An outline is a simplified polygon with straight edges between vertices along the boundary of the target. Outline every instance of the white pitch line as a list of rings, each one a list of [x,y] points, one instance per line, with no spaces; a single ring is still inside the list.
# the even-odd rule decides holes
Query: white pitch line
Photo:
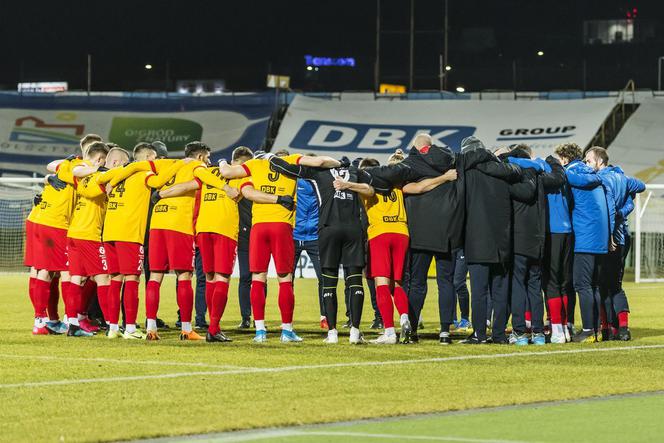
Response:
[[[232,435],[214,437],[205,440],[216,443],[229,443],[253,441],[275,438],[277,438],[320,436],[354,437],[365,439],[384,439],[406,441],[431,441],[450,442],[473,443],[528,443],[524,441],[489,439],[469,438],[449,436],[404,435],[400,434],[380,434],[376,433],[320,431],[276,430],[266,430],[268,431],[243,432]],[[181,441],[189,441],[188,436],[182,436]],[[172,439],[169,441],[177,441],[180,439]]]
[[[251,367],[244,367],[235,365],[213,364],[201,362],[177,362],[169,361],[147,360],[137,360],[119,359],[103,358],[89,357],[91,358],[81,357],[53,356],[33,355],[0,354],[0,358],[7,358],[31,360],[50,360],[77,361],[95,363],[113,363],[137,365],[173,366],[192,367],[203,367],[223,369],[254,369]]]
[[[349,367],[384,366],[430,363],[440,363],[453,361],[484,360],[551,355],[561,355],[614,352],[640,350],[663,349],[664,345],[642,345],[636,346],[548,351],[489,354],[446,357],[423,359],[351,362],[313,365],[307,365],[261,368],[234,369],[225,371],[206,371],[163,374],[95,378],[85,379],[71,379],[36,382],[29,382],[5,384],[0,384],[0,389],[68,385],[94,383],[103,383],[144,380],[178,378],[183,377],[229,375],[236,375],[262,373],[276,373],[315,369],[327,369]]]

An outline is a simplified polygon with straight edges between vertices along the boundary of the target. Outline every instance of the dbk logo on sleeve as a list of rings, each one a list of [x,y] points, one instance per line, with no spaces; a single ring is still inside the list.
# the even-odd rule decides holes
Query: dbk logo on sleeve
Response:
[[[438,126],[416,125],[388,125],[344,123],[329,121],[306,120],[302,125],[289,145],[303,150],[334,151],[349,151],[380,153],[391,153],[397,148],[406,148],[410,146],[416,134],[424,132],[431,135],[436,146],[448,146],[458,152],[462,139],[475,133],[476,127],[470,126]]]

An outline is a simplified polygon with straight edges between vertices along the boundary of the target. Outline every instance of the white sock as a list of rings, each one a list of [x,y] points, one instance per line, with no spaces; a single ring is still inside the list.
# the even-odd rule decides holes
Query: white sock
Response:
[[[282,323],[281,328],[282,330],[291,331],[293,330],[292,323]]]
[[[395,328],[393,327],[389,327],[391,328],[385,328],[384,332],[386,336],[395,336],[396,334]]]
[[[109,326],[109,330],[112,331],[119,331],[119,325],[117,324],[110,324]]]
[[[531,322],[530,320],[526,320],[525,323],[526,324],[526,328],[531,328]]]
[[[403,326],[407,321],[408,323],[409,319],[408,314],[401,314],[400,317],[400,325]]]
[[[552,333],[555,335],[563,335],[564,333],[564,332],[562,324],[553,324],[551,325],[552,329]]]
[[[181,324],[181,328],[183,332],[187,332],[187,333],[192,331],[192,326],[191,322],[182,322]]]
[[[68,318],[68,323],[71,325],[80,326],[78,318]]]
[[[337,329],[331,329],[333,330],[328,330],[328,337],[338,337],[338,333]]]
[[[265,321],[263,320],[255,320],[255,327],[258,332],[258,330],[262,330],[264,331],[266,330],[265,325]]]
[[[449,337],[450,335],[450,333],[448,332],[441,332],[439,335],[439,337]]]
[[[351,326],[350,333],[350,338],[351,340],[355,340],[359,339],[360,335],[360,331],[358,328],[352,327]]]
[[[589,332],[593,330],[589,329],[585,329],[584,327],[583,332]]]
[[[157,326],[156,319],[147,319],[147,330],[154,331],[158,330],[157,329]]]
[[[320,317],[320,321],[326,320],[326,316],[321,315]]]
[[[87,319],[87,315],[81,314],[77,314],[77,318],[79,321]]]
[[[34,320],[34,326],[38,328],[41,328],[45,326],[43,319],[39,317],[36,317]]]
[[[126,332],[130,334],[136,332],[136,325],[134,324],[127,324],[126,327]]]

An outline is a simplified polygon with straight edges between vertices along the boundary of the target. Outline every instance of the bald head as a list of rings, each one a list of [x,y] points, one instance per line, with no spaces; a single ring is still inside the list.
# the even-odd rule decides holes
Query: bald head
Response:
[[[425,133],[421,133],[417,135],[416,136],[413,143],[414,147],[419,150],[424,147],[433,145],[433,140],[431,136],[429,134]]]

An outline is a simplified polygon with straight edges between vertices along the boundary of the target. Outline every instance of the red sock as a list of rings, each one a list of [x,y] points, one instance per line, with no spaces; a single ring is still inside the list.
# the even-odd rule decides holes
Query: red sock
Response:
[[[556,297],[547,299],[547,304],[550,314],[551,324],[562,324],[562,299],[559,297]]]
[[[192,286],[190,280],[179,280],[177,287],[177,300],[178,306],[180,310],[180,314],[181,322],[185,322],[189,323],[191,322],[194,298]]]
[[[628,327],[628,323],[629,311],[623,311],[619,313],[618,312],[618,317],[619,327]]]
[[[399,315],[408,314],[409,312],[408,305],[408,301],[407,294],[401,286],[395,286],[393,294],[394,294],[394,304],[396,308]]]
[[[603,305],[600,308],[599,312],[600,318],[600,328],[603,330],[608,329],[609,327],[607,319],[607,314],[605,309]]]
[[[46,312],[50,291],[50,282],[45,281],[37,279],[36,278],[33,284],[34,298],[34,305],[35,317],[39,317],[42,318],[46,317]]]
[[[156,281],[149,280],[147,284],[146,291],[146,317],[149,319],[156,320],[159,306],[160,292],[160,283]]]
[[[59,287],[60,285],[60,277],[54,277],[51,282],[50,289],[49,300],[47,308],[49,319],[55,321],[59,320],[58,307],[60,295]]]
[[[229,285],[228,282],[218,281],[214,283],[214,291],[211,298],[210,323],[209,332],[213,335],[220,331],[220,326],[219,324],[224,312],[227,302]]]
[[[138,306],[139,300],[139,282],[135,281],[125,280],[124,285],[125,290],[124,295],[125,320],[125,324],[135,324],[137,319]]]
[[[108,317],[105,317],[107,321],[111,324],[118,324],[119,320],[120,311],[121,295],[122,281],[111,280],[110,284],[107,288],[106,302],[106,306]],[[100,301],[101,299],[101,290],[100,292]]]
[[[81,305],[80,301],[82,297],[82,287],[76,284],[70,283],[67,291],[68,293],[65,297],[65,312],[68,318],[72,319],[77,318],[78,310]]]
[[[568,321],[567,322],[568,314],[568,296],[563,294],[562,299],[562,307],[563,311],[562,312],[562,316],[561,320],[563,325],[567,325]]]
[[[96,283],[90,277],[83,286],[82,289],[80,301],[81,305],[79,308],[79,313],[87,313],[88,307],[92,299],[96,293],[97,287]]]
[[[250,299],[253,313],[254,317],[254,320],[264,320],[265,316],[265,310],[266,300],[265,289],[266,285],[264,282],[257,280],[252,280],[250,292]]]
[[[531,311],[526,311],[525,314],[525,320],[527,321],[531,321],[532,319]]]
[[[394,327],[394,307],[391,294],[390,289],[388,285],[376,285],[376,303],[382,318],[383,322],[385,328],[390,328]]]
[[[29,277],[29,297],[34,308],[35,305],[34,294],[34,281],[37,279],[34,277]]]
[[[210,282],[206,281],[205,290],[205,295],[206,305],[208,309],[208,315],[211,316],[212,314],[210,306],[211,307],[213,294],[215,290],[215,282]]]
[[[294,307],[295,302],[294,298],[294,294],[292,282],[288,281],[289,282],[280,282],[279,287],[278,302],[281,315],[282,323],[292,323],[293,319]]]

